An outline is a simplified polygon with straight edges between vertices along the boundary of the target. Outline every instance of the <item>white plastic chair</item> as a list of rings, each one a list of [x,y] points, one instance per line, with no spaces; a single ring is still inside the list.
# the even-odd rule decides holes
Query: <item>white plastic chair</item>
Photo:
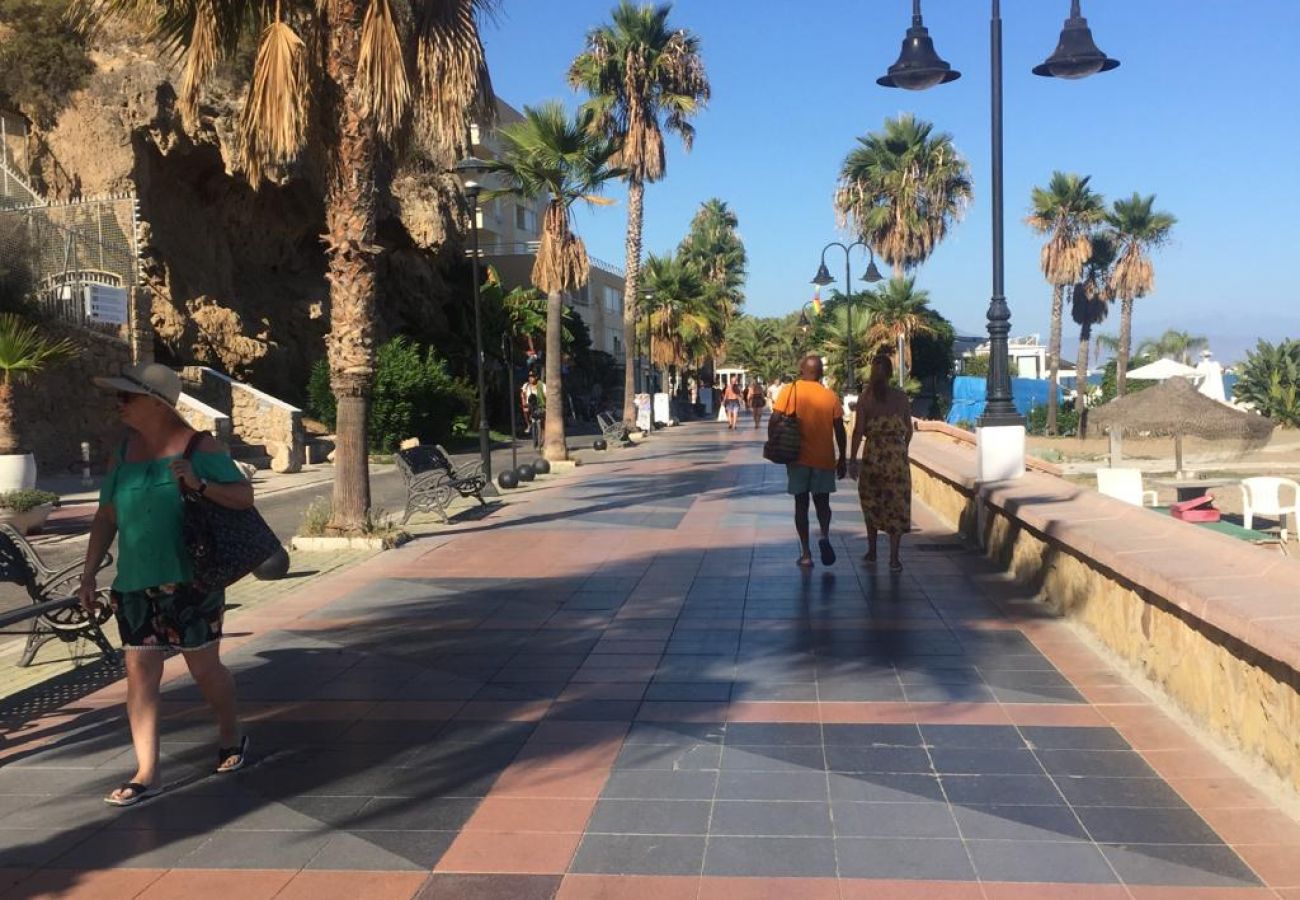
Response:
[[[1136,506],[1157,505],[1157,492],[1153,490],[1144,490],[1140,470],[1131,468],[1101,468],[1096,471],[1098,492]]]
[[[1245,528],[1252,529],[1254,515],[1261,515],[1279,520],[1281,539],[1284,545],[1287,540],[1287,515],[1300,519],[1300,484],[1293,480],[1279,477],[1253,477],[1242,480],[1241,485],[1243,504],[1243,523]],[[1290,490],[1290,505],[1283,505],[1283,490]]]

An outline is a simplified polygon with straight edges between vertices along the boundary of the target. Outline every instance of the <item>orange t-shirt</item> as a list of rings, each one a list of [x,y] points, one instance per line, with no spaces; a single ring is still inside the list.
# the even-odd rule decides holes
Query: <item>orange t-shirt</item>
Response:
[[[777,412],[796,415],[799,422],[801,446],[797,464],[805,465],[815,469],[832,470],[836,469],[837,459],[834,438],[834,421],[843,419],[843,411],[840,399],[837,394],[815,381],[800,379],[782,390],[773,408]]]

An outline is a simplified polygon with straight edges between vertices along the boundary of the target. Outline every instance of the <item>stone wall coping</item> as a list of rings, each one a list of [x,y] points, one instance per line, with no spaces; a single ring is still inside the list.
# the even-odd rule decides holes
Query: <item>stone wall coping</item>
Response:
[[[300,409],[265,392],[251,386],[235,380],[229,376],[209,367],[201,366],[186,367],[192,368],[219,379],[231,385],[232,391],[236,390],[250,393],[268,404],[290,413],[301,413]]]
[[[231,418],[226,414],[206,404],[186,393],[181,393],[178,399],[177,406],[191,409],[201,415],[210,418],[216,423]]]
[[[925,432],[941,434],[952,438],[957,441],[974,447],[976,438],[973,432],[955,427],[943,421],[914,419],[915,429],[919,432]],[[1026,467],[1033,470],[1059,476],[1063,473],[1061,468],[1038,458],[1026,455]]]
[[[1031,471],[1017,481],[981,484],[975,480],[976,460],[972,445],[952,440],[936,429],[917,435],[911,446],[912,462],[1054,542],[1067,547],[1198,620],[1300,673],[1300,561],[1134,506],[1045,473]]]

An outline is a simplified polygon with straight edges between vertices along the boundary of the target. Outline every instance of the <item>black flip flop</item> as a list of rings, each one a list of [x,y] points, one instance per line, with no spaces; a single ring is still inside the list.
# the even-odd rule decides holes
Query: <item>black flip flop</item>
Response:
[[[133,806],[157,795],[160,791],[155,788],[135,782],[124,782],[118,786],[117,791],[129,791],[130,795],[116,799],[110,795],[103,798],[105,803],[111,806],[122,808]]]
[[[241,739],[238,746],[218,748],[218,762],[215,770],[216,774],[226,774],[234,772],[244,767],[250,740],[245,734]],[[230,765],[225,765],[225,761],[232,757],[236,757],[236,762]]]
[[[836,555],[831,542],[828,538],[821,538],[819,541],[819,546],[821,561],[823,565],[828,566],[833,565],[836,560]]]

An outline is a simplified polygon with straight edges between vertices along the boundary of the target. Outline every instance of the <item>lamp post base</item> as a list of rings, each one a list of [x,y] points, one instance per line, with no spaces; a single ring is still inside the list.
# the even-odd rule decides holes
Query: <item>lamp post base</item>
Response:
[[[1022,476],[1025,470],[1026,430],[1023,425],[994,425],[976,427],[977,480],[982,483],[1013,480]]]

